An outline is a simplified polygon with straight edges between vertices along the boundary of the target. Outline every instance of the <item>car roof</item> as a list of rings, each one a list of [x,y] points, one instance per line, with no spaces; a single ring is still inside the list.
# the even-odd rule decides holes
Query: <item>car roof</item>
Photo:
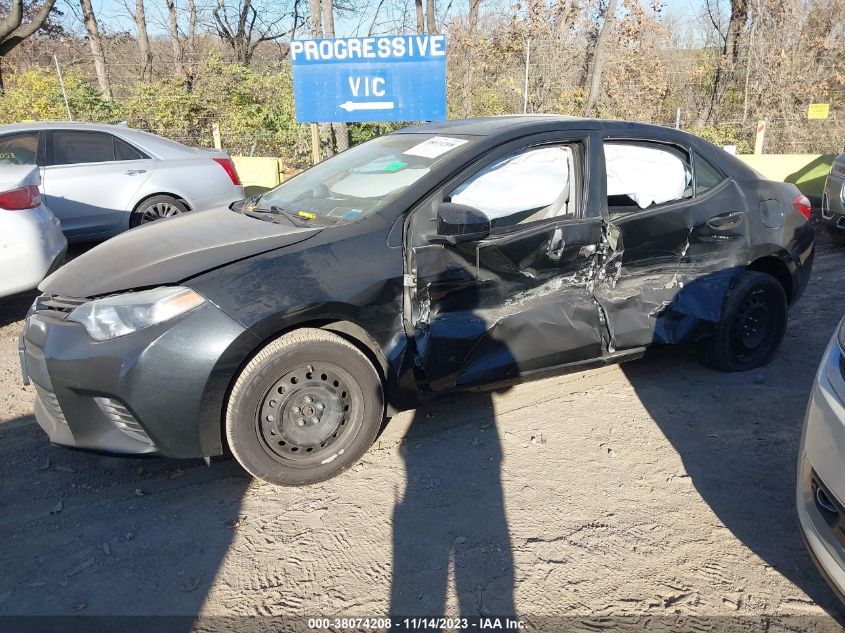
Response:
[[[197,150],[167,138],[148,132],[131,128],[125,125],[117,125],[98,123],[67,121],[30,121],[28,122],[0,125],[0,135],[10,133],[43,130],[77,130],[94,131],[110,133],[133,143],[150,153],[159,158],[176,158],[189,156],[196,157]],[[211,153],[215,151],[202,149],[199,153]]]
[[[657,133],[662,136],[676,131],[671,128],[651,124],[616,120],[609,120],[549,114],[524,114],[522,115],[507,115],[433,122],[401,129],[394,133],[446,133],[477,136],[491,136],[505,133],[517,135],[547,129],[576,129],[580,130],[591,129],[605,129],[611,131],[639,131]]]
[[[608,120],[558,115],[529,114],[525,115],[505,115],[470,119],[450,120],[427,123],[397,130],[392,134],[445,134],[484,137],[487,143],[500,143],[527,135],[555,131],[605,130],[611,138],[615,133],[622,137],[646,141],[650,140],[677,143],[694,148],[706,158],[721,168],[730,177],[741,179],[760,179],[759,175],[737,158],[702,138],[681,130],[653,124],[619,120]]]

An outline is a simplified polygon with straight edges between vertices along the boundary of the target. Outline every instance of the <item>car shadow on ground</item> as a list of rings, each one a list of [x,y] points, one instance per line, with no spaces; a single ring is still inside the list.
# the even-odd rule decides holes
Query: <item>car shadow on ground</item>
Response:
[[[106,456],[52,447],[29,416],[0,425],[0,507],[5,508],[0,519],[0,560],[14,567],[14,573],[0,574],[0,616],[32,615],[137,616],[181,616],[175,620],[159,622],[168,630],[189,630],[193,617],[200,612],[233,541],[241,506],[251,478],[232,460],[215,460],[209,467],[201,460],[139,459]],[[135,631],[152,623],[125,621],[125,625]]]
[[[654,349],[641,360],[624,364],[622,368],[641,402],[682,460],[684,471],[681,475],[690,477],[694,488],[722,524],[762,561],[798,587],[827,612],[841,620],[845,610],[816,569],[803,544],[797,517],[795,499],[796,473],[801,432],[809,389],[823,349],[811,344],[805,352],[813,361],[797,367],[777,358],[771,366],[749,372],[722,375],[698,364],[692,349],[687,352],[669,347]],[[783,380],[808,386],[795,398],[796,388],[784,389],[779,393],[777,383]]]

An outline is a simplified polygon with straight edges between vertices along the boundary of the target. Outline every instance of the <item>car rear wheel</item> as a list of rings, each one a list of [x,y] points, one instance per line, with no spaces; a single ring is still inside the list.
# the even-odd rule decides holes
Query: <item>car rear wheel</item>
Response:
[[[787,299],[783,288],[775,278],[764,273],[747,271],[740,275],[726,293],[723,303],[722,318],[712,335],[700,348],[700,356],[703,363],[711,368],[726,372],[750,370],[768,364],[784,336],[787,318]]]
[[[156,195],[144,201],[133,211],[130,221],[130,227],[134,227],[161,219],[185,213],[189,211],[188,207],[181,201],[171,196],[163,195]]]
[[[361,351],[337,334],[317,329],[303,328],[284,335],[269,344],[250,361],[237,378],[228,401],[225,424],[226,435],[231,452],[244,468],[257,478],[279,485],[301,485],[319,482],[334,476],[356,462],[373,443],[384,418],[384,401],[381,381],[374,367]]]

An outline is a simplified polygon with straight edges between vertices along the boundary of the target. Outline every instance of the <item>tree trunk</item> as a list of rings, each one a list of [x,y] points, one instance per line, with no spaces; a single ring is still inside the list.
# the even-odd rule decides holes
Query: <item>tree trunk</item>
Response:
[[[96,17],[93,10],[91,0],[80,0],[81,7],[86,28],[88,35],[98,81],[103,96],[107,99],[112,99],[112,94],[106,64],[104,51]]]
[[[474,52],[477,45],[475,38],[477,32],[480,0],[470,0],[468,23],[468,38],[464,59],[465,68],[464,73],[463,108],[463,113],[465,117],[471,117],[473,110],[473,94],[474,72]]]
[[[419,34],[423,34],[425,31],[425,25],[423,11],[423,7],[422,0],[415,0],[416,18],[416,32]]]
[[[740,44],[748,18],[749,11],[748,0],[731,0],[731,13],[721,57],[717,66],[710,100],[699,114],[696,123],[702,125],[708,122],[712,122],[719,109],[725,93],[730,82],[738,60]]]
[[[321,0],[323,21],[323,33],[326,38],[335,38],[335,32],[333,10],[333,0]],[[348,127],[345,122],[334,122],[331,126],[338,153],[349,148],[349,136]]]
[[[427,28],[429,33],[433,34],[437,33],[436,16],[435,0],[426,0],[426,10]]]
[[[196,63],[196,40],[197,18],[197,12],[195,0],[187,0],[188,12],[189,16],[188,21],[188,32],[186,38],[186,45],[183,43],[183,51],[187,48],[187,54],[183,53],[183,57],[187,57],[184,61],[183,68],[189,90],[192,88],[197,74]],[[243,63],[248,64],[250,59],[248,57]]]
[[[144,0],[136,0],[136,7],[134,17],[137,33],[141,66],[141,71],[140,76],[142,81],[150,81],[152,73],[152,56],[146,21]]]
[[[170,40],[173,56],[174,64],[181,69],[182,63],[182,48],[178,32],[178,19],[175,0],[166,0],[168,12],[168,23]]]
[[[311,17],[311,34],[312,38],[319,39],[324,37],[323,26],[323,12],[321,0],[309,0],[310,13]],[[320,154],[321,158],[331,157],[333,153],[332,127],[330,123],[322,123],[318,124],[320,144]]]
[[[617,0],[609,0],[604,18],[604,22],[597,38],[593,52],[592,61],[592,71],[590,77],[590,86],[585,109],[586,116],[591,116],[594,112],[595,106],[600,93],[602,72],[606,53],[607,40],[608,40],[614,24],[617,4]]]
[[[321,0],[309,0],[311,19],[311,34],[312,38],[318,39],[323,37]]]

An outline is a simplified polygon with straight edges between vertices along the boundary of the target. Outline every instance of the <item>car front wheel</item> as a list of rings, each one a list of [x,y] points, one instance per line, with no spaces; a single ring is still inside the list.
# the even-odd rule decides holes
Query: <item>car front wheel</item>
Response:
[[[237,378],[228,401],[225,424],[226,435],[231,452],[244,468],[257,478],[279,485],[301,485],[319,482],[334,476],[355,463],[373,443],[384,418],[384,400],[381,380],[373,365],[359,349],[338,335],[320,329],[302,328],[284,335],[270,343],[249,362]]]
[[[725,294],[721,319],[710,338],[702,346],[700,352],[702,362],[711,368],[726,372],[750,370],[765,365],[771,360],[785,333],[787,317],[787,299],[783,288],[775,278],[764,273],[745,270],[735,281]]]

